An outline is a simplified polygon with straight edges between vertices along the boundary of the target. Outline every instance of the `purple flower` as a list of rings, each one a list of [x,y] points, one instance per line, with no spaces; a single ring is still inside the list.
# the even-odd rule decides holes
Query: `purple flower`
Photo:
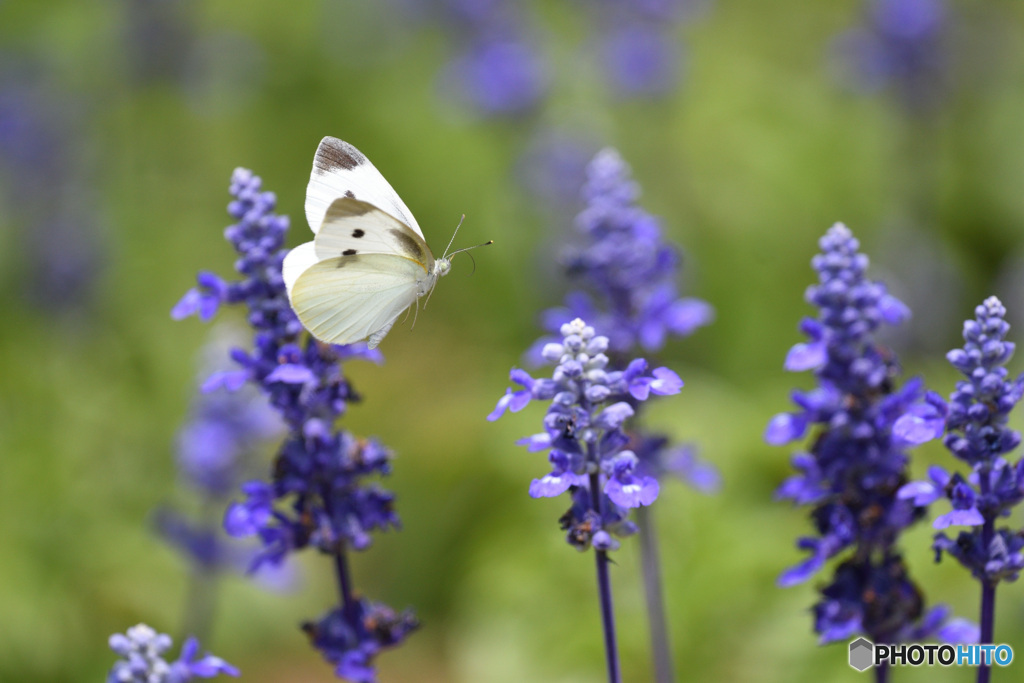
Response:
[[[608,80],[618,93],[626,97],[647,96],[651,97],[664,95],[672,91],[677,85],[681,58],[678,41],[664,26],[638,22],[613,28],[604,40],[603,61]]]
[[[928,470],[930,481],[914,481],[902,486],[898,492],[898,497],[905,499],[912,499],[917,506],[922,507],[929,505],[943,495],[951,479],[948,473],[940,467],[933,465]]]
[[[606,554],[620,545],[613,535],[626,536],[640,527],[627,520],[628,510],[650,505],[660,493],[659,478],[670,473],[702,491],[716,491],[720,478],[715,468],[698,460],[693,447],[671,447],[665,436],[647,433],[637,416],[650,396],[678,394],[684,383],[673,370],[660,366],[648,374],[646,360],[635,357],[642,351],[658,351],[670,337],[687,336],[713,319],[713,309],[704,301],[678,296],[676,285],[681,258],[676,248],[663,240],[658,221],[637,206],[638,189],[621,157],[611,149],[598,153],[588,167],[582,194],[586,205],[576,219],[584,243],[564,259],[565,271],[582,286],[565,297],[565,307],[545,312],[543,326],[563,337],[540,339],[528,353],[533,361],[559,364],[552,381],[556,384],[543,432],[520,441],[534,451],[552,447],[575,456],[531,487],[531,494],[560,492],[567,483],[574,503],[560,521],[569,543],[580,549],[594,547],[611,678],[618,678],[613,666],[614,632]],[[641,548],[645,588],[649,597],[661,594],[656,540],[652,531],[653,512],[646,510],[636,519],[646,522]],[[668,640],[661,610],[652,608],[649,614],[653,653],[659,670],[670,669]],[[596,327],[587,340],[580,339],[573,328],[583,324],[587,319]],[[570,483],[568,471],[580,478]],[[501,414],[501,404],[491,416]]]
[[[924,397],[920,380],[909,381],[900,389],[897,384],[899,369],[894,355],[876,343],[873,335],[883,323],[894,323],[907,317],[906,308],[886,292],[885,286],[866,277],[868,261],[849,229],[836,223],[820,241],[822,252],[811,260],[820,282],[807,290],[806,299],[820,310],[817,319],[805,319],[800,326],[810,342],[796,345],[787,358],[787,370],[812,370],[819,386],[814,390],[793,392],[797,412],[777,414],[768,424],[764,440],[778,446],[811,435],[808,449],[794,454],[792,461],[797,473],[781,485],[775,495],[810,507],[817,536],[799,539],[798,546],[809,553],[806,559],[780,576],[779,585],[788,586],[808,580],[822,569],[828,560],[842,554],[843,559],[815,607],[815,629],[823,641],[841,640],[862,632],[877,642],[901,642],[914,633],[924,612],[922,596],[907,575],[896,541],[901,531],[921,517],[933,489],[906,485],[906,440],[895,433],[894,424]],[[932,419],[931,413],[920,411],[917,418]]]
[[[516,174],[519,181],[531,194],[543,198],[551,204],[574,208],[579,201],[579,190],[585,179],[585,169],[597,148],[595,143],[579,132],[560,129],[547,129],[534,134],[533,138],[517,162]]]
[[[655,477],[635,473],[639,464],[637,457],[632,451],[625,450],[621,452],[613,458],[604,464],[608,479],[604,488],[604,493],[616,504],[625,508],[631,508],[649,505],[654,502],[659,492],[659,484]]]
[[[975,319],[966,321],[963,330],[964,346],[949,352],[946,359],[966,378],[958,382],[947,403],[935,394],[930,394],[926,404],[913,406],[900,420],[911,430],[921,414],[933,415],[936,426],[927,432],[928,437],[940,436],[945,429],[944,444],[952,455],[972,468],[966,479],[959,473],[948,474],[936,466],[929,471],[932,482],[915,482],[913,490],[935,498],[946,497],[953,508],[935,519],[933,525],[937,530],[959,525],[973,528],[960,533],[955,541],[940,533],[936,535],[933,545],[939,558],[943,551],[953,556],[979,580],[992,587],[1000,580],[1015,580],[1024,563],[1019,553],[1021,545],[1020,533],[994,527],[996,520],[1007,516],[1024,498],[1024,459],[1011,464],[1005,457],[1020,444],[1020,434],[1008,427],[1009,414],[1024,395],[1024,374],[1013,381],[1005,368],[1016,347],[1005,338],[1010,326],[1005,321],[1006,310],[996,297],[990,297],[975,309]]]
[[[177,454],[179,469],[190,486],[205,494],[216,497],[226,495],[237,487],[245,470],[245,456],[250,455],[260,443],[282,432],[283,426],[277,414],[261,400],[255,387],[237,387],[233,392],[222,388],[199,394],[194,401],[189,419],[179,432]],[[215,372],[218,376],[223,376],[223,372]]]
[[[547,76],[544,64],[537,54],[534,47],[524,41],[512,39],[499,39],[484,41],[472,46],[449,66],[445,79],[460,100],[486,115],[514,115],[524,113],[538,103],[546,92]]]
[[[211,678],[221,674],[237,677],[240,671],[221,659],[209,654],[197,658],[199,644],[195,638],[188,638],[183,645],[179,659],[173,662],[167,662],[162,655],[172,646],[172,640],[168,635],[158,633],[147,625],[140,624],[127,630],[125,634],[115,634],[109,637],[109,647],[122,658],[113,665],[107,677],[108,683],[185,683],[195,678]]]
[[[572,486],[585,486],[587,482],[585,475],[576,474],[574,470],[579,468],[579,464],[574,464],[573,460],[580,460],[579,455],[575,458],[570,454],[553,448],[548,457],[553,467],[552,472],[539,479],[534,479],[530,486],[529,495],[534,498],[549,497],[556,497],[567,491]]]
[[[587,170],[587,182],[582,192],[587,207],[577,216],[577,225],[585,238],[585,245],[569,252],[565,259],[566,272],[592,294],[576,291],[566,298],[564,307],[545,314],[545,326],[554,333],[563,324],[577,317],[585,318],[609,339],[609,349],[614,354],[629,354],[640,348],[650,351],[661,350],[669,336],[685,336],[713,320],[713,310],[707,303],[697,299],[679,297],[675,286],[681,259],[677,249],[663,239],[658,220],[635,205],[640,189],[631,181],[629,168],[614,149],[606,149],[596,155]]]
[[[633,532],[633,525],[624,523],[628,509],[651,504],[657,498],[659,486],[655,477],[642,468],[635,453],[626,449],[629,440],[623,426],[635,413],[634,407],[654,394],[677,394],[683,383],[674,372],[662,367],[647,376],[645,360],[637,359],[624,371],[608,370],[609,359],[604,353],[609,341],[579,319],[561,326],[562,342],[546,344],[543,356],[556,365],[552,378],[535,380],[519,370],[513,370],[511,376],[530,396],[519,400],[524,404],[529,398],[551,402],[544,420],[544,432],[519,441],[533,451],[551,449],[552,472],[530,484],[531,497],[553,497],[570,490],[574,503],[561,522],[568,531],[568,542],[582,549],[594,544],[595,534],[602,531],[623,535]],[[513,395],[508,389],[489,419],[497,419]],[[606,536],[601,536],[606,547],[612,547]]]
[[[87,140],[88,117],[82,102],[52,84],[53,79],[42,62],[6,52],[0,56],[0,179],[0,194],[13,238],[6,249],[19,255],[14,280],[26,301],[51,313],[75,316],[94,301],[101,273],[108,262],[105,236],[94,210],[94,178],[99,177],[84,159],[89,158],[83,141]]]
[[[945,620],[948,612],[943,606],[924,612],[923,596],[908,575],[901,558],[897,555],[884,557],[878,562],[855,557],[844,562],[837,567],[832,583],[822,589],[822,599],[814,606],[815,628],[822,643],[847,640],[857,633],[888,632],[889,642],[919,641],[937,634],[949,621]]]
[[[856,87],[869,91],[887,88],[892,90],[899,101],[911,112],[925,112],[935,107],[947,92],[950,68],[949,47],[949,19],[943,0],[868,0],[865,24],[838,37],[835,48],[843,69]]]
[[[893,429],[894,434],[909,444],[921,444],[939,437],[943,434],[948,410],[946,405],[940,396],[929,391],[925,397],[924,402],[914,405],[895,422]]]
[[[687,483],[698,491],[709,494],[718,491],[721,485],[721,476],[716,468],[698,459],[696,446],[689,444],[673,446],[665,435],[642,433],[638,430],[634,429],[628,446],[634,453],[639,461],[637,471],[659,480],[669,476]]]
[[[524,12],[518,4],[509,0],[445,0],[440,18],[449,25],[452,43],[457,46],[458,55],[443,71],[440,81],[442,89],[478,113],[485,116],[515,116],[527,113],[535,108],[546,94],[548,86],[547,64],[528,28]]]
[[[604,77],[620,97],[662,97],[670,94],[679,84],[682,58],[679,25],[704,9],[709,3],[703,0],[599,0],[589,4],[598,25],[598,52]]]
[[[808,422],[805,414],[780,413],[769,421],[764,434],[764,440],[771,445],[784,445],[798,439],[802,438],[806,431]]]
[[[288,220],[274,213],[276,199],[272,193],[261,191],[261,180],[245,169],[237,169],[232,178],[229,212],[236,222],[225,230],[225,236],[239,254],[235,266],[241,278],[230,282],[209,274],[201,275],[197,285],[173,311],[178,315],[215,311],[221,305],[244,304],[253,336],[251,349],[234,348],[230,354],[239,371],[217,373],[207,381],[208,387],[229,386],[237,389],[243,380],[260,390],[289,431],[274,460],[270,481],[250,481],[241,487],[247,498],[229,505],[224,517],[224,529],[234,537],[256,536],[262,547],[251,561],[250,571],[280,565],[289,554],[309,546],[334,557],[337,572],[347,572],[347,552],[367,549],[372,543],[371,532],[399,527],[392,494],[369,480],[390,473],[391,452],[375,440],[358,438],[334,425],[358,397],[340,369],[343,360],[355,357],[379,362],[381,355],[362,344],[339,347],[322,344],[305,334],[289,304],[281,272]],[[346,587],[337,613],[356,633],[362,633],[360,606],[344,578],[339,582]],[[367,639],[344,640],[356,649],[350,654],[365,669],[382,644],[366,650]],[[335,664],[349,659],[334,640],[321,650]],[[398,631],[392,646],[412,629]]]
[[[306,622],[302,626],[315,648],[322,652],[326,660],[335,665],[335,674],[340,678],[358,683],[373,683],[376,679],[373,659],[381,650],[401,643],[420,624],[410,610],[398,613],[385,605],[359,600],[352,603],[347,610],[339,609],[331,610],[316,622]]]

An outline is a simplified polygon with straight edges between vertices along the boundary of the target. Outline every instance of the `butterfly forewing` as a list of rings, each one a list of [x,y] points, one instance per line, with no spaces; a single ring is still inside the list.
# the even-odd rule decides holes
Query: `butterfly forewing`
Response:
[[[421,237],[398,219],[367,202],[343,197],[334,201],[327,210],[321,227],[314,238],[317,259],[368,254],[383,254],[401,257],[414,261],[429,273],[433,267],[434,257]]]
[[[391,323],[417,299],[417,281],[424,276],[421,266],[408,258],[381,254],[342,256],[322,260],[307,268],[298,276],[290,290],[291,303],[302,324],[317,338],[329,343],[348,344],[364,339]]]
[[[342,197],[349,197],[375,206],[404,223],[422,239],[422,233],[412,213],[387,181],[362,153],[350,144],[333,137],[325,137],[321,141],[316,153],[307,191],[305,209],[307,220],[313,232],[319,232],[329,209],[335,200]]]

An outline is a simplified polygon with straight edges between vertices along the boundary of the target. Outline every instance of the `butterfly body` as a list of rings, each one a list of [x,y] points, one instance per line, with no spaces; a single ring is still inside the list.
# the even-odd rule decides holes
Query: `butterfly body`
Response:
[[[305,211],[315,239],[290,251],[283,262],[283,276],[292,307],[305,327],[318,339],[332,344],[347,344],[366,339],[371,349],[378,345],[402,312],[430,293],[439,279],[450,271],[450,257],[434,258],[411,212],[379,172],[355,147],[336,138],[325,137],[318,147],[307,191]]]

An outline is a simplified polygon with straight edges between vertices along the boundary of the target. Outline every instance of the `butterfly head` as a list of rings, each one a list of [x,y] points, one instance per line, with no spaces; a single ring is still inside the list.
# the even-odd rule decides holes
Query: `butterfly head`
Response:
[[[460,228],[465,218],[463,214],[441,258],[435,262],[434,273],[437,277],[445,276],[450,270],[450,261],[455,254],[466,252],[477,247],[492,244],[493,239],[483,244],[460,249],[450,252],[451,247]],[[474,262],[474,271],[475,269],[475,260]]]

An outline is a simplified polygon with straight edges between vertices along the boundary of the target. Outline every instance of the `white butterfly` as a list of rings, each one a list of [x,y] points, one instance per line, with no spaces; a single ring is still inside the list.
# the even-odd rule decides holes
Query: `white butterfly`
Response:
[[[347,344],[366,339],[370,348],[375,348],[388,333],[398,316],[424,295],[429,294],[439,279],[450,271],[450,258],[463,249],[435,260],[412,213],[376,168],[352,145],[333,137],[324,137],[317,149],[306,196],[305,214],[316,238],[289,251],[283,262],[283,276],[292,308],[304,326],[318,339],[333,344]]]

